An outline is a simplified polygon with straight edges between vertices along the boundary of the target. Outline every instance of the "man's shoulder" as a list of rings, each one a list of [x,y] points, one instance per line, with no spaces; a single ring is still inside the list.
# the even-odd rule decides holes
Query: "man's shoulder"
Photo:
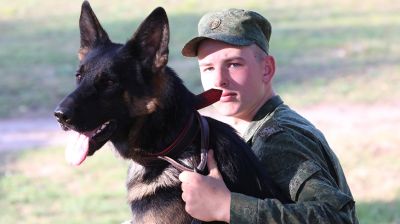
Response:
[[[284,104],[278,106],[274,112],[272,117],[270,117],[282,126],[285,126],[303,128],[315,128],[313,124],[301,115],[294,110],[292,109],[288,106]]]
[[[321,142],[325,143],[325,138],[323,134],[310,122],[308,120],[286,105],[282,104],[275,109],[269,116],[262,120],[262,123],[259,128],[254,134],[252,139],[254,144],[255,141],[267,142],[271,143],[270,139],[272,137],[276,140],[281,139],[285,141],[294,141]]]
[[[281,104],[268,116],[267,116],[262,120],[262,124],[259,129],[259,130],[256,134],[264,138],[271,136],[272,134],[284,131],[291,131],[294,129],[315,129],[314,125],[295,111],[285,104]]]
[[[256,137],[259,137],[264,139],[268,138],[273,135],[278,133],[284,131],[284,129],[282,125],[280,125],[279,121],[275,119],[270,118],[270,119],[265,120],[261,126],[258,132],[255,133]]]

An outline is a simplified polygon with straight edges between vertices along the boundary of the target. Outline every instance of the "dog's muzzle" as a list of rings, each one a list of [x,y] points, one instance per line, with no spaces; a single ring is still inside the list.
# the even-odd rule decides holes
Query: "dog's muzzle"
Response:
[[[66,131],[69,130],[72,125],[72,116],[71,112],[67,112],[70,111],[63,108],[57,107],[55,111],[54,110],[54,115],[62,128],[62,129]]]

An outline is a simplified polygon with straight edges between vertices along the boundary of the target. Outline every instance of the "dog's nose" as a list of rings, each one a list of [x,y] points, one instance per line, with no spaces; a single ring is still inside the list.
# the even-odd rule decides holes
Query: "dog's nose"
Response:
[[[60,123],[69,124],[71,123],[71,117],[68,116],[66,112],[65,112],[59,108],[57,108],[54,113],[54,115]]]

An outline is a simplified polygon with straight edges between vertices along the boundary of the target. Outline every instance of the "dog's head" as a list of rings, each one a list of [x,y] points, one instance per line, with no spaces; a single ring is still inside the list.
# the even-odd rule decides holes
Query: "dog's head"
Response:
[[[158,99],[162,92],[164,78],[162,74],[168,61],[168,49],[169,33],[168,20],[164,9],[160,8],[155,9],[142,23],[130,39],[124,44],[117,44],[112,42],[96,17],[88,2],[84,1],[82,8],[79,23],[80,27],[81,45],[79,51],[79,66],[76,72],[76,89],[62,100],[54,112],[58,121],[65,130],[69,130],[73,133],[72,142],[67,148],[67,160],[78,166],[87,156],[92,154],[110,140],[115,143],[128,134],[130,125],[138,117],[153,113],[157,108],[162,106]]]

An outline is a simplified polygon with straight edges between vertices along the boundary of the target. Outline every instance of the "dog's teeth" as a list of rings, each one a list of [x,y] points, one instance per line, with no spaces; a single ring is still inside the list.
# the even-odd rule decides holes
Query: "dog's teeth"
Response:
[[[92,136],[95,136],[101,132],[107,127],[110,122],[110,121],[106,122],[101,126],[101,127],[96,130],[94,135]]]

